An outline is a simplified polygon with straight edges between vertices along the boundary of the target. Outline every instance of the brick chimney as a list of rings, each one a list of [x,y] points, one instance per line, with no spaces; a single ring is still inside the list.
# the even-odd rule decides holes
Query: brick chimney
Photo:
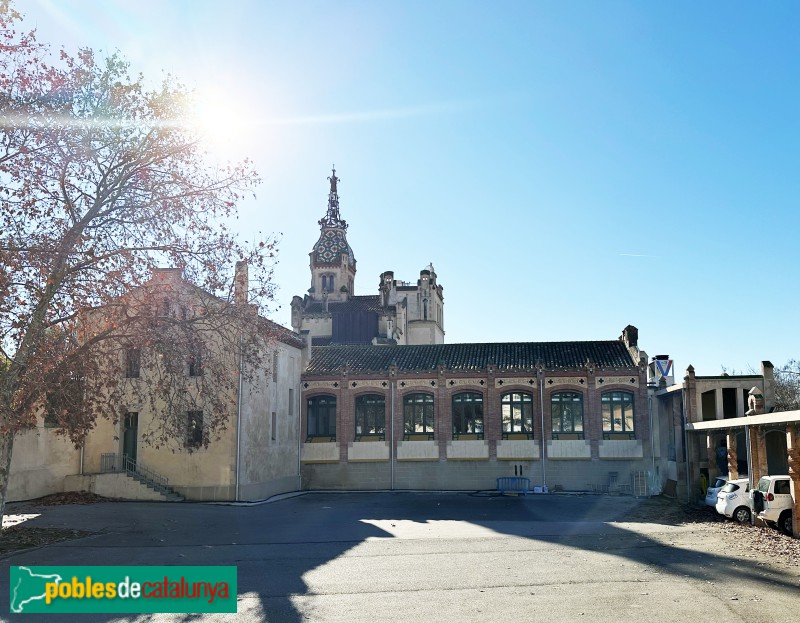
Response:
[[[234,289],[234,303],[237,305],[246,305],[248,301],[249,278],[248,273],[248,265],[246,261],[237,261],[235,266]]]

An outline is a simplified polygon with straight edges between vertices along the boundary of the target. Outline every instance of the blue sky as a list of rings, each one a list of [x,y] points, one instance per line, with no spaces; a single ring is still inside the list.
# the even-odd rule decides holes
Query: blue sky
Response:
[[[412,281],[432,261],[444,287],[446,342],[615,339],[627,323],[640,328],[640,346],[650,354],[671,354],[679,374],[691,363],[701,375],[800,358],[797,320],[800,298],[796,273],[800,186],[800,37],[800,5],[794,2],[444,2],[324,2],[97,0],[28,0],[17,5],[42,39],[72,51],[79,46],[123,51],[135,69],[156,81],[164,70],[179,76],[229,117],[220,121],[228,140],[214,147],[221,157],[252,157],[264,180],[254,200],[241,205],[240,229],[245,236],[255,230],[281,232],[276,320],[288,326],[290,297],[309,288],[308,254],[319,233],[317,221],[325,212],[331,163],[339,174],[342,216],[350,223],[348,238],[358,261],[356,294],[376,294],[379,273],[393,269],[397,278]]]

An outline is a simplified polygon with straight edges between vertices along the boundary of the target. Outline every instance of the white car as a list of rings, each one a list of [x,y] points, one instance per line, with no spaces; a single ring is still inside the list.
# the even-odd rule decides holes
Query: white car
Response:
[[[751,501],[749,483],[749,478],[743,478],[729,481],[720,489],[717,498],[716,509],[718,513],[726,517],[731,518],[742,524],[749,524],[751,519]]]
[[[753,509],[758,512],[757,516],[771,526],[775,527],[788,534],[792,534],[792,513],[793,501],[791,493],[790,477],[786,474],[776,476],[765,476],[760,479],[756,488],[751,494],[753,501]]]
[[[716,508],[718,493],[728,481],[728,475],[718,476],[713,483],[710,484],[706,491],[705,504],[713,508]]]

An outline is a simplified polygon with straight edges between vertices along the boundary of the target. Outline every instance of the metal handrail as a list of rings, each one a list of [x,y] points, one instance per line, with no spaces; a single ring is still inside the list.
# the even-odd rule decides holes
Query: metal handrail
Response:
[[[128,474],[141,477],[155,484],[165,487],[169,487],[169,482],[168,478],[150,469],[128,456],[122,456],[122,461],[118,461],[119,455],[112,453],[103,453],[101,456],[101,473],[116,472],[124,472]]]

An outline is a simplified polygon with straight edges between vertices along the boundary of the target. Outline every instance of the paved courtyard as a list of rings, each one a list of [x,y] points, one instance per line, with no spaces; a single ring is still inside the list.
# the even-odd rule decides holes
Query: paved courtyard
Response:
[[[199,504],[117,503],[51,507],[30,525],[81,528],[97,533],[89,537],[10,555],[3,560],[0,593],[5,595],[0,619],[31,622],[31,615],[8,615],[9,565],[165,565],[234,564],[238,566],[239,613],[235,615],[65,615],[48,617],[46,621],[247,621],[369,621],[461,622],[468,621],[631,621],[642,622],[797,621],[800,616],[800,568],[768,559],[741,547],[734,535],[711,524],[665,524],[662,507],[629,497],[551,495],[522,498],[460,493],[320,493],[303,495],[268,504],[247,507]]]

